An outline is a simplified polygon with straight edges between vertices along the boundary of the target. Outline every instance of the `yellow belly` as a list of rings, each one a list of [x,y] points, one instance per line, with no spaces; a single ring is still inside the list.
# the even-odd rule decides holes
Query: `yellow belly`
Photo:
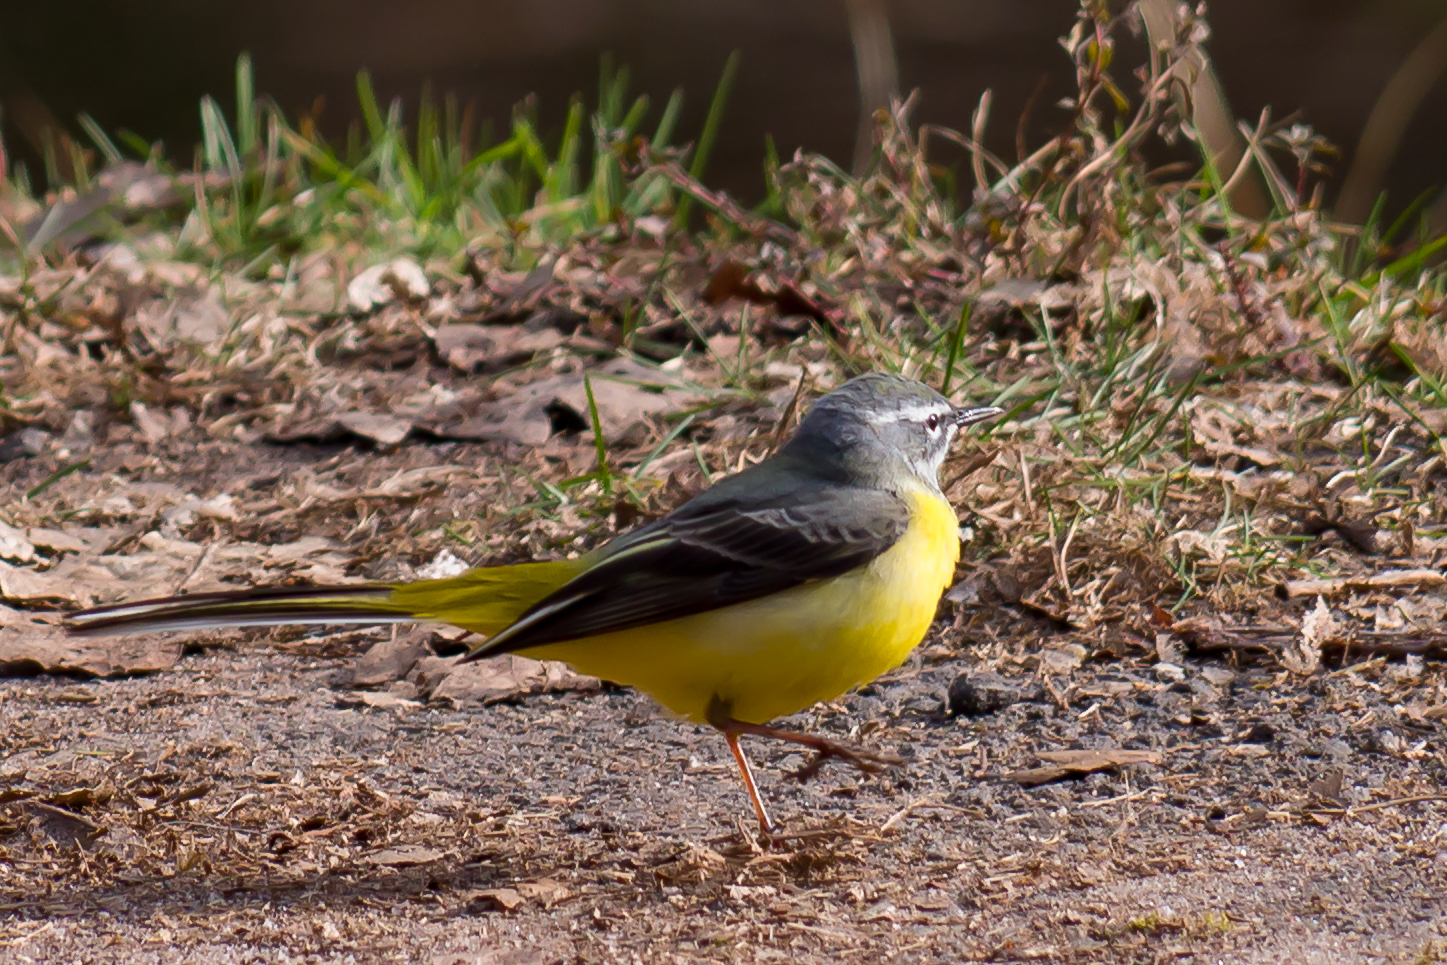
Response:
[[[836,578],[803,585],[762,599],[646,627],[524,650],[528,656],[565,661],[581,672],[644,690],[678,715],[704,723],[710,705],[717,699],[740,721],[762,723],[835,697],[899,664],[926,633],[958,559],[958,522],[951,505],[939,494],[922,490],[908,494],[912,520],[902,539],[873,562]]]

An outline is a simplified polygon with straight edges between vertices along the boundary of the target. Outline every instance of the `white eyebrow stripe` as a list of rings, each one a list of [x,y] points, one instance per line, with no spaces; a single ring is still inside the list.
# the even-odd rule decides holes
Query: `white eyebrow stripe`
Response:
[[[921,421],[930,415],[953,416],[955,409],[949,402],[937,402],[924,404],[912,405],[890,412],[871,413],[865,416],[865,421],[871,424],[885,424],[906,421]]]

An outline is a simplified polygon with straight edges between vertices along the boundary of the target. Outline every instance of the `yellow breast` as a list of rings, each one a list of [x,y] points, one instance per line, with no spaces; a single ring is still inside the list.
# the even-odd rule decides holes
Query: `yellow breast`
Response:
[[[806,584],[761,599],[660,624],[527,650],[529,657],[564,660],[582,672],[647,691],[675,713],[703,723],[710,704],[718,698],[736,719],[756,723],[796,712],[818,701],[832,699],[896,666],[923,637],[935,615],[940,596],[952,578],[959,551],[958,522],[951,504],[937,493],[923,488],[906,494],[911,510],[910,524],[900,540],[872,563],[835,578]]]

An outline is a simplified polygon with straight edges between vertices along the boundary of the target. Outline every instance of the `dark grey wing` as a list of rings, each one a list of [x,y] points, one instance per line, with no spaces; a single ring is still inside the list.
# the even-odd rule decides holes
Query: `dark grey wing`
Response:
[[[597,564],[537,604],[480,650],[483,655],[593,636],[687,616],[765,596],[811,581],[839,575],[872,561],[901,538],[909,522],[908,506],[901,498],[887,491],[815,484],[765,499],[700,499],[642,529],[616,540]]]

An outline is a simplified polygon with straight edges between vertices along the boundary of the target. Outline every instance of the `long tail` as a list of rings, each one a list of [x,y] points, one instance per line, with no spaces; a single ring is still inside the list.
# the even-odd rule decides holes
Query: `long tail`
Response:
[[[65,624],[72,634],[99,635],[231,627],[306,624],[377,624],[434,620],[491,636],[513,623],[524,611],[588,567],[587,557],[580,559],[475,569],[451,578],[405,584],[264,587],[230,592],[202,593],[104,606],[69,614]]]

